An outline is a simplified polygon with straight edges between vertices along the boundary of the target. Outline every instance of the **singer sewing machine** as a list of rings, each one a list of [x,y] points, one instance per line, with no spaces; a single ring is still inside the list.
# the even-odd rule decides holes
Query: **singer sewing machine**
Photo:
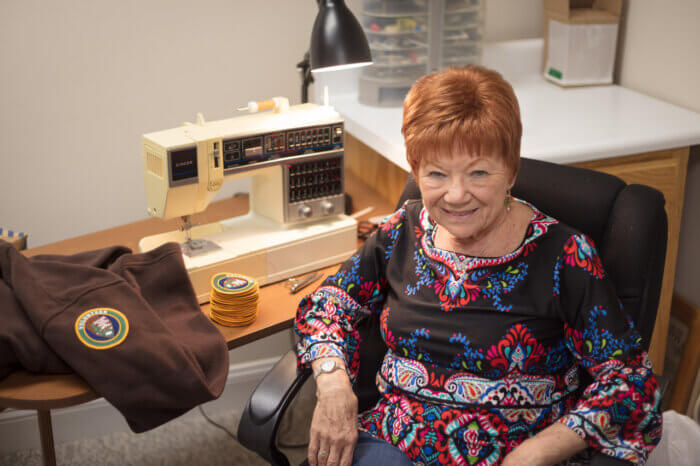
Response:
[[[268,101],[247,104],[250,114],[207,123],[199,113],[196,123],[186,123],[180,127],[143,135],[142,151],[148,211],[151,216],[165,219],[180,217],[183,223],[179,230],[143,238],[138,245],[143,253],[171,241],[181,243],[184,261],[199,301],[209,301],[210,277],[217,272],[238,272],[255,278],[262,285],[341,262],[352,255],[356,248],[356,221],[344,214],[344,124],[338,113],[328,105],[304,104],[290,107],[287,98],[275,98]],[[204,211],[224,182],[250,176],[250,211],[245,215],[206,225],[192,225],[191,215]]]

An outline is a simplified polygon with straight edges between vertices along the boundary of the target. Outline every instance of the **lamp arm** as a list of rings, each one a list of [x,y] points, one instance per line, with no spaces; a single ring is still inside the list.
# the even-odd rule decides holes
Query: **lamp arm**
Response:
[[[297,69],[301,72],[302,79],[301,94],[301,103],[308,103],[308,86],[315,81],[311,72],[310,58],[310,54],[308,49],[305,54],[303,60],[296,64]]]
[[[308,103],[308,86],[315,81],[311,73],[310,60],[310,52],[307,50],[302,61],[297,64],[297,69],[299,69],[301,73],[302,77],[301,96],[301,103]],[[314,0],[320,10],[323,0]]]

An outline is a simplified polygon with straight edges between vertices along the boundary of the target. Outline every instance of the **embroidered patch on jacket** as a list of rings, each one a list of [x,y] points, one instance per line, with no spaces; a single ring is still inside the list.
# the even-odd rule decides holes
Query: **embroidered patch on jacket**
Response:
[[[122,343],[128,334],[129,328],[128,320],[124,314],[112,308],[94,308],[84,312],[76,319],[75,326],[76,334],[81,343],[91,348],[101,350],[111,348]]]

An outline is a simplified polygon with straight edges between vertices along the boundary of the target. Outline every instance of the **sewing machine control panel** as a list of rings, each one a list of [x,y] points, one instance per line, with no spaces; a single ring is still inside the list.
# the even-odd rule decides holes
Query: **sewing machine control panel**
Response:
[[[344,212],[344,167],[342,150],[334,153],[313,158],[289,164],[284,167],[284,173],[286,192],[286,222],[300,221],[332,215],[336,215]]]
[[[302,154],[327,151],[342,148],[343,144],[343,123],[320,125],[262,134],[248,137],[223,139],[223,158],[225,171],[250,164],[285,157],[291,157]]]
[[[248,172],[271,165],[276,165],[282,167],[283,191],[283,218],[286,223],[302,222],[344,213],[344,130],[342,122],[336,123],[293,128],[243,137],[223,139],[223,152],[224,174],[232,174]]]

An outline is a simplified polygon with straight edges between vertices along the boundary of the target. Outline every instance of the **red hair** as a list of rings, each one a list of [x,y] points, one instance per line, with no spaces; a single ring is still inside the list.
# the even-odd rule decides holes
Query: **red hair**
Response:
[[[433,160],[438,156],[465,153],[480,156],[500,156],[515,178],[519,168],[520,148],[522,129],[518,101],[512,88],[499,73],[480,66],[470,65],[465,67],[451,67],[422,77],[413,85],[404,101],[402,132],[405,142],[407,160],[415,174],[424,161]]]

